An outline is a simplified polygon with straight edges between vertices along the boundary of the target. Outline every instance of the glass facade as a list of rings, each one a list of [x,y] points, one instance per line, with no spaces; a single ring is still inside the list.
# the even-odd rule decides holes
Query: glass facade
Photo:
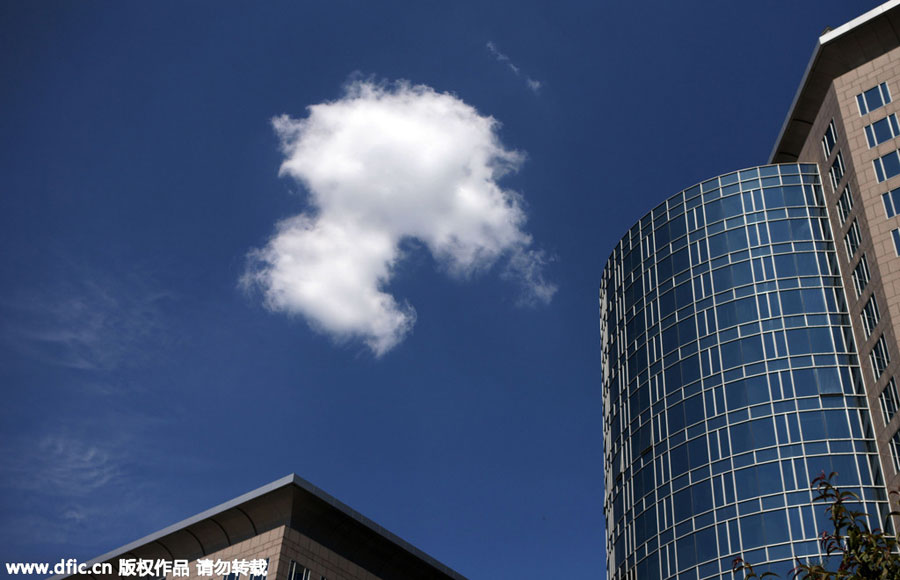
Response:
[[[809,481],[821,473],[838,472],[836,483],[863,498],[862,512],[887,514],[887,502],[847,309],[816,164],[785,164],[753,168],[712,179],[673,196],[637,222],[615,248],[604,269],[600,294],[603,371],[606,542],[609,579],[673,578],[697,580],[728,575],[737,555],[781,574],[793,567],[793,558],[820,554],[816,536],[826,525],[824,505],[813,504]]]

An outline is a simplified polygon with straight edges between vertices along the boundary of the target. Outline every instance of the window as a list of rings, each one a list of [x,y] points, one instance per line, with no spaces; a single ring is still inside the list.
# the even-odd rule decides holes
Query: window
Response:
[[[898,405],[900,405],[900,396],[898,396],[897,386],[894,378],[892,377],[880,395],[880,401],[884,417],[885,426],[889,423],[898,409]]]
[[[844,239],[849,261],[852,261],[853,258],[860,245],[861,241],[860,231],[859,229],[858,222],[854,220],[849,229]]]
[[[303,566],[299,564],[295,561],[291,561],[290,566],[288,572],[288,580],[311,580],[311,571]]]
[[[862,321],[866,332],[866,337],[870,336],[878,323],[880,318],[879,310],[877,304],[874,294],[868,301],[864,307],[861,314]]]
[[[897,188],[882,195],[885,211],[888,218],[894,217],[896,215],[900,214],[900,188]]]
[[[839,198],[837,207],[840,215],[841,225],[846,221],[853,206],[852,194],[849,185],[845,187],[843,192]]]
[[[250,574],[248,580],[266,580],[267,576],[269,561],[268,557],[265,560],[265,572],[261,574]]]
[[[864,115],[883,106],[891,101],[891,97],[886,83],[882,83],[877,86],[862,93],[857,96],[857,102],[860,113],[860,115]]]
[[[836,133],[833,120],[831,120],[822,140],[823,151],[826,159],[830,156],[836,142]]]
[[[867,259],[865,254],[863,254],[859,262],[853,272],[853,281],[858,295],[861,295],[867,284],[870,278],[870,275],[867,263]]]
[[[881,376],[890,362],[889,354],[883,334],[875,344],[870,355],[870,360],[876,380]]]
[[[839,150],[829,171],[829,174],[833,188],[836,192],[838,186],[845,172],[845,169],[841,152]],[[900,173],[900,163],[898,163],[898,169],[897,173]]]
[[[869,148],[870,148],[894,138],[900,136],[900,126],[894,113],[887,117],[865,127],[865,131]]]
[[[900,258],[900,229],[895,229],[891,231],[892,237],[894,242],[896,254]]]
[[[882,182],[895,176],[900,174],[900,152],[894,151],[873,161],[876,177],[878,182]]]
[[[223,576],[223,580],[241,580],[243,575],[247,575],[249,580],[266,580],[267,576],[269,562],[269,558],[265,558],[265,571],[261,574],[253,574],[254,571],[259,571],[255,564],[251,566],[249,572],[245,568],[243,571],[239,570]]]
[[[895,473],[900,473],[900,430],[891,438],[891,452]]]

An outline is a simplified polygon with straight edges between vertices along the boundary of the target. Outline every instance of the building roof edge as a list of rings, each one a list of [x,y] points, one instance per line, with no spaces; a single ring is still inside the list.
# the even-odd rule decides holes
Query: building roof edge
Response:
[[[344,515],[356,521],[375,533],[456,580],[467,580],[462,575],[360,513],[313,484],[294,473],[283,477],[175,523],[92,559],[84,563],[88,566],[108,561],[197,523],[222,513],[281,488],[291,485],[295,485],[331,506]],[[71,576],[66,574],[52,576],[49,580],[60,580]]]
[[[818,39],[805,71],[782,125],[776,140],[768,158],[768,163],[772,164],[777,163],[776,159],[797,107],[798,102],[805,91],[818,59],[824,47],[842,38],[879,17],[900,6],[900,0],[890,0],[841,25],[834,29],[821,34]]]
[[[788,111],[780,129],[779,133],[768,158],[768,163],[773,164],[784,137],[788,129],[797,104],[805,89],[815,63],[821,51],[823,44],[821,35],[817,40],[811,57],[807,65],[798,87],[795,93]],[[893,0],[899,3],[900,0]]]

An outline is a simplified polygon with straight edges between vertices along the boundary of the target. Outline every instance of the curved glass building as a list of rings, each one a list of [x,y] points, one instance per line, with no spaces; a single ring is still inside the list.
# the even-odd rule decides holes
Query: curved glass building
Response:
[[[875,437],[817,164],[766,165],[724,175],[678,193],[639,220],[617,244],[604,269],[600,293],[603,374],[606,541],[609,579],[705,579],[729,575],[735,556],[784,575],[795,559],[820,554],[816,535],[827,526],[823,504],[814,504],[809,481],[821,473],[837,472],[836,484],[862,497],[867,514],[887,514],[887,498]]]

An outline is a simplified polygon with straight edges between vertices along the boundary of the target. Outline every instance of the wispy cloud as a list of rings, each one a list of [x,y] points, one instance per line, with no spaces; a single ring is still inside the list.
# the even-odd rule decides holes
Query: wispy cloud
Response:
[[[5,322],[0,328],[0,344],[25,356],[45,364],[87,371],[108,371],[126,366],[134,366],[147,360],[150,344],[161,346],[169,340],[165,331],[163,305],[170,295],[154,287],[145,276],[132,273],[113,275],[86,266],[61,263],[56,283],[42,289],[34,290],[0,301],[0,312]]]
[[[96,442],[89,442],[66,434],[56,433],[44,437],[33,445],[21,442],[14,447],[3,448],[1,455],[4,459],[5,471],[4,486],[30,490],[38,490],[58,496],[86,496],[122,481],[121,458],[109,447]]]
[[[526,219],[518,193],[501,188],[497,180],[522,165],[524,154],[504,148],[497,135],[498,123],[452,95],[402,82],[389,86],[366,81],[350,82],[342,99],[311,106],[307,118],[276,117],[272,122],[286,157],[280,173],[294,178],[308,190],[310,211],[279,222],[276,233],[264,248],[254,251],[243,284],[262,288],[268,308],[304,317],[311,327],[338,340],[360,337],[378,357],[401,342],[415,324],[416,314],[412,305],[396,299],[386,289],[403,256],[400,243],[408,239],[420,240],[450,275],[464,278],[486,269],[503,257],[508,258],[508,270],[535,301],[548,302],[556,289],[542,275],[543,254],[531,247],[531,238],[523,229]]]
[[[115,442],[82,437],[68,430],[60,429],[35,440],[29,437],[7,438],[0,446],[0,458],[4,466],[0,481],[0,492],[5,499],[1,504],[3,518],[19,530],[15,536],[3,541],[16,543],[37,541],[46,544],[76,544],[91,519],[108,520],[121,506],[109,505],[109,498],[118,496],[127,490],[126,456]]]
[[[507,55],[501,52],[493,42],[490,41],[486,43],[486,47],[492,56],[499,62],[506,65],[516,76],[523,79],[530,90],[536,94],[539,92],[543,85],[540,81],[534,79],[523,73],[519,66],[513,63]]]
[[[162,424],[161,419],[148,417],[137,411],[98,410],[92,417],[58,420],[48,426],[32,425],[22,434],[4,438],[0,444],[0,462],[4,467],[0,475],[0,516],[8,525],[0,530],[0,540],[8,545],[47,546],[53,544],[71,546],[83,543],[120,543],[134,535],[134,529],[146,528],[159,514],[151,508],[159,491],[141,472],[165,469],[170,458],[158,450],[139,446],[148,430],[158,430]],[[96,429],[99,423],[105,427],[101,432]]]
[[[113,545],[130,536],[128,528],[145,526],[147,503],[140,496],[148,490],[128,472],[131,468],[127,453],[115,444],[78,436],[69,432],[59,431],[35,441],[25,438],[6,439],[0,446],[0,455],[4,468],[0,480],[0,516],[7,525],[0,531],[0,540],[10,548],[30,549],[43,545],[47,556],[59,556],[49,546],[66,546],[70,551],[90,537],[90,542]]]
[[[123,266],[114,258],[103,267],[58,251],[52,252],[40,274],[0,293],[0,355],[15,364],[12,374],[29,378],[8,393],[12,404],[5,417],[9,425],[0,442],[0,519],[9,524],[0,530],[0,544],[26,548],[121,542],[158,515],[146,491],[153,486],[142,472],[166,468],[164,452],[146,444],[147,434],[160,432],[169,418],[146,408],[144,394],[151,386],[144,371],[165,359],[177,334],[170,313],[173,296],[158,285],[152,272],[131,263]]]

